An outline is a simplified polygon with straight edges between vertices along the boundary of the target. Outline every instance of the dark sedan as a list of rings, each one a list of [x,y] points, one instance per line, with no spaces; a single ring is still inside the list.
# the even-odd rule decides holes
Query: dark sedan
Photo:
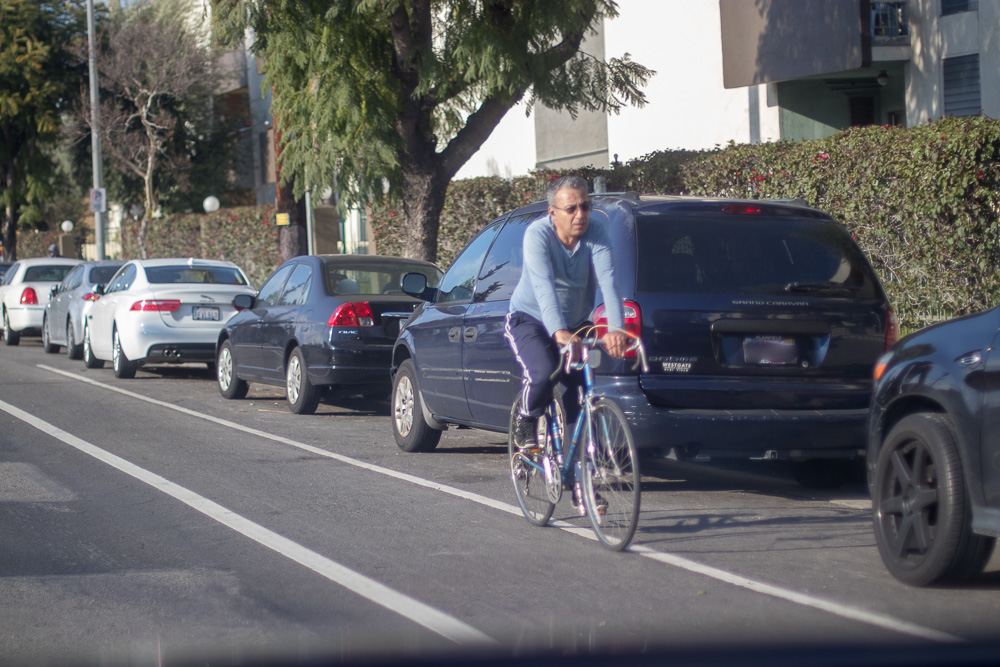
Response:
[[[1000,352],[996,352],[1000,327],[1000,308],[926,328],[903,339],[875,365],[876,383],[869,426],[868,463],[876,542],[884,563],[893,576],[906,583],[919,586],[964,580],[978,575],[989,561],[1000,526],[1000,383]]]
[[[387,396],[390,390],[389,368],[392,348],[401,324],[421,301],[403,293],[399,283],[403,275],[416,272],[426,277],[427,285],[436,286],[442,272],[433,264],[419,260],[367,255],[323,255],[296,257],[280,265],[263,284],[255,297],[239,296],[235,303],[242,310],[227,323],[220,335],[216,349],[218,386],[223,397],[234,399],[246,396],[249,381],[285,387],[289,407],[295,414],[313,414],[325,389],[342,388],[368,395]]]

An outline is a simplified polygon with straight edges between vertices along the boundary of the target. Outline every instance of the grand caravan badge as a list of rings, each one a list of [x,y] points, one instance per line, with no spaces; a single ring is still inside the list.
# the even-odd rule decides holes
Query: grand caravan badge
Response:
[[[689,373],[697,357],[673,356],[665,357],[651,357],[649,361],[653,364],[660,364],[664,373]]]

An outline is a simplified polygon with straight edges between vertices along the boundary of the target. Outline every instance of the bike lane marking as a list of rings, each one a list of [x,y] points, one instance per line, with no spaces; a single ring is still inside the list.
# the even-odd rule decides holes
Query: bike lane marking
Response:
[[[964,638],[887,615],[844,604],[752,579],[686,558],[640,545],[630,545],[628,551],[657,562],[711,578],[725,583],[848,619],[906,635],[939,642],[966,642]],[[284,444],[349,465],[447,494],[517,516],[523,515],[518,506],[412,475],[365,462],[284,437],[199,412],[39,363],[39,368],[79,381],[250,434]],[[586,539],[598,541],[592,530],[555,519],[550,525]]]
[[[425,628],[459,645],[499,645],[496,640],[477,629],[420,601],[350,569],[284,537],[200,495],[75,436],[31,414],[0,400],[0,409],[54,438],[176,499],[202,514],[324,577],[336,584]]]

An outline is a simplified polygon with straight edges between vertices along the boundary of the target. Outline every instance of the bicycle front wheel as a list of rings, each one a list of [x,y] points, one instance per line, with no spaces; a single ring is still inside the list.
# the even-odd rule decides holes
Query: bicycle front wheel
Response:
[[[591,436],[581,453],[583,474],[582,485],[587,513],[594,531],[603,545],[615,551],[625,549],[633,538],[638,522],[641,495],[639,463],[633,435],[622,410],[614,402],[602,397],[596,402],[592,411]]]
[[[514,420],[521,403],[519,396],[515,401],[510,413],[508,447],[510,466],[510,473],[518,502],[526,519],[534,526],[546,526],[554,511],[555,504],[548,500],[546,477],[558,476],[560,471],[552,469],[552,462],[545,454],[541,446],[523,450],[515,445]]]

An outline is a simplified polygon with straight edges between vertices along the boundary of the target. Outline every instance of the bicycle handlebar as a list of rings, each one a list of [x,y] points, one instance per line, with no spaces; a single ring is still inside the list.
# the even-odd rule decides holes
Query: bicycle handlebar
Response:
[[[639,337],[625,332],[631,340],[631,344],[626,349],[626,353],[634,350],[638,353],[636,362],[632,367],[633,371],[641,367],[643,373],[649,373],[649,367],[644,345]],[[565,360],[549,378],[554,381],[564,372],[569,372],[574,366],[571,359],[573,344],[567,344],[560,347],[560,354]],[[575,365],[579,368],[581,364],[586,362],[587,355],[586,351],[594,348],[598,343],[602,343],[602,339],[595,336],[588,336],[581,339],[580,344],[585,351],[582,359]]]

